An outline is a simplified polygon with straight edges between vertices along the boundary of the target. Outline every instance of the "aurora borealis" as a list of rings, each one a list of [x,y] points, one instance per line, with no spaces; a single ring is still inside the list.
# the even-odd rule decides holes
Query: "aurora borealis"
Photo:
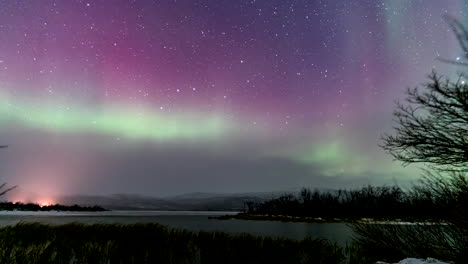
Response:
[[[5,181],[40,195],[133,193],[158,196],[192,192],[244,192],[288,190],[305,186],[327,188],[396,183],[406,184],[420,175],[416,167],[404,168],[378,147],[381,134],[391,130],[394,101],[403,98],[405,88],[420,85],[432,70],[449,75],[456,73],[456,67],[438,61],[436,57],[454,59],[462,53],[442,16],[450,15],[466,22],[466,4],[461,0],[334,0],[322,1],[300,0],[110,0],[24,1],[0,1],[0,145],[10,145],[0,152],[0,173]]]

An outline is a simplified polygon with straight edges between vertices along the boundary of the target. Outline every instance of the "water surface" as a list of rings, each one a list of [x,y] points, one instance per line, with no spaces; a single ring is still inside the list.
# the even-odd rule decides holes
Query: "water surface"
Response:
[[[235,214],[232,212],[213,212],[191,211],[116,211],[94,212],[31,212],[9,211],[0,211],[0,226],[7,226],[16,224],[22,222],[28,223],[33,222],[37,222],[56,225],[76,222],[86,224],[106,223],[110,224],[114,223],[123,224],[146,223],[158,223],[175,228],[181,228],[193,231],[221,231],[235,234],[242,233],[247,233],[256,235],[284,237],[292,239],[302,239],[308,236],[327,239],[338,243],[342,245],[351,239],[353,232],[346,224],[340,223],[307,223],[268,221],[261,221],[239,220],[234,219],[228,220],[224,220],[208,219],[209,216],[218,216],[228,214]]]

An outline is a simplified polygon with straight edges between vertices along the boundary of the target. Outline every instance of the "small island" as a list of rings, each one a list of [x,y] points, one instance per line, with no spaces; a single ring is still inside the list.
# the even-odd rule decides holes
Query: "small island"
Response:
[[[34,203],[24,203],[18,202],[14,203],[10,202],[4,202],[0,204],[0,211],[69,211],[88,212],[92,212],[109,211],[97,205],[91,206],[80,206],[75,204],[70,206],[58,204],[52,205],[41,205]]]

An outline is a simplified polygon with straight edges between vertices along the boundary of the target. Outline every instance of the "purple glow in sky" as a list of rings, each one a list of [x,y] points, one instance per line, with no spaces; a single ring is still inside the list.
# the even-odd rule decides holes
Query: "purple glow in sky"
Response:
[[[436,61],[437,57],[454,59],[462,53],[442,16],[451,15],[464,22],[467,18],[465,1],[407,0],[331,0],[325,1],[293,0],[164,0],[26,1],[0,1],[0,143],[11,146],[0,152],[0,173],[6,181],[36,193],[69,194],[81,193],[92,194],[128,193],[164,195],[188,192],[237,192],[283,190],[305,186],[326,188],[358,186],[364,184],[405,183],[419,176],[418,168],[403,168],[378,147],[380,135],[391,130],[394,101],[403,98],[405,89],[426,82],[425,76],[434,69],[443,74],[455,73],[453,66]]]

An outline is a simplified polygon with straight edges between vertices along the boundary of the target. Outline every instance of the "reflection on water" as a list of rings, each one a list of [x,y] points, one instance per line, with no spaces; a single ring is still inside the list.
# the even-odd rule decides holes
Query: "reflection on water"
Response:
[[[201,212],[149,211],[109,211],[107,212],[81,212],[77,213],[73,212],[0,212],[0,226],[4,226],[13,225],[22,222],[37,222],[51,224],[64,224],[73,222],[77,222],[86,224],[107,223],[129,224],[138,223],[158,223],[176,228],[182,228],[193,231],[219,231],[231,233],[248,233],[257,235],[278,236],[294,239],[302,239],[308,236],[323,238],[336,242],[342,245],[351,239],[353,232],[346,224],[340,223],[288,223],[273,221],[218,220],[208,219],[208,216],[212,216],[228,214],[228,212]]]

